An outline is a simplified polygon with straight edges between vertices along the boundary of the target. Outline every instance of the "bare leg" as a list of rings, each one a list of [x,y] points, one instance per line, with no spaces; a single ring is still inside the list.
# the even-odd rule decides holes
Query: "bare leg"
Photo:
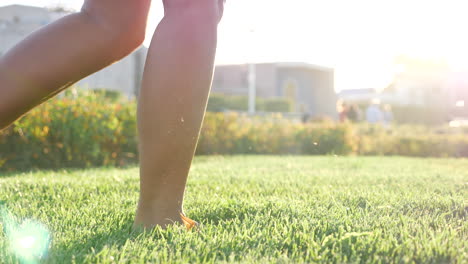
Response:
[[[141,183],[141,195],[135,225],[149,228],[159,225],[164,227],[169,224],[182,221],[179,213],[183,213],[183,200],[186,182],[202,123],[212,79],[217,37],[217,25],[222,15],[223,1],[213,0],[165,0],[165,16],[157,29],[150,48],[145,71],[142,90],[140,94],[138,114],[140,143]]]
[[[0,58],[0,129],[4,128],[31,109],[72,84],[88,75],[101,69],[122,58],[141,45],[144,39],[147,16],[150,0],[87,0],[81,12],[70,15],[32,34],[6,54]]]

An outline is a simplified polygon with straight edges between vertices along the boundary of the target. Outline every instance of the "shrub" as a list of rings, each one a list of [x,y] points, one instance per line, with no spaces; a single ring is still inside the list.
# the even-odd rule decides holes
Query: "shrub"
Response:
[[[391,129],[385,129],[384,127],[365,125],[360,125],[357,130],[359,137],[357,154],[364,155],[395,155],[404,156],[427,157],[468,157],[468,139],[466,131],[455,131],[445,128],[435,128],[431,129],[423,126],[397,126]]]
[[[99,97],[101,96],[113,102],[118,102],[122,100],[123,100],[124,96],[121,92],[113,90],[103,89],[95,89],[91,91]],[[70,91],[69,89],[68,91]]]
[[[295,122],[282,118],[281,115],[275,115],[269,118],[250,118],[247,116],[234,113],[227,114],[213,113],[206,116],[197,150],[197,154],[205,155],[214,154],[333,154],[345,155],[352,152],[355,147],[350,136],[351,131],[348,126],[329,123],[325,126],[311,123],[307,124],[303,124]],[[320,145],[313,143],[321,142]]]
[[[442,127],[432,129],[422,126],[396,126],[390,129],[379,126],[356,124],[339,124],[326,120],[304,124],[300,122],[284,118],[279,114],[253,118],[244,114],[228,113],[207,113],[202,129],[196,153],[200,155],[225,154],[291,154],[324,155],[328,154],[343,155],[355,154],[362,155],[397,155],[427,157],[468,157],[468,130],[452,130]],[[137,163],[136,103],[122,98],[108,97],[100,93],[84,92],[76,94],[73,90],[40,106],[8,128],[0,132],[0,170],[24,170],[38,168],[56,168],[102,166],[122,166]]]
[[[263,111],[268,112],[292,112],[292,104],[289,100],[282,98],[274,98],[272,99],[264,99],[264,102]]]
[[[3,170],[38,168],[82,167],[99,166],[122,166],[136,161],[136,137],[135,104],[122,101],[113,103],[111,99],[88,92],[84,93],[75,99],[71,93],[62,98],[53,100],[33,110],[25,117],[0,133],[0,164]]]
[[[337,125],[330,123],[315,124],[311,123],[311,125],[306,125],[303,129],[299,131],[299,141],[301,144],[301,149],[300,153],[311,155],[323,155],[328,154],[345,155],[350,154],[355,152],[357,146],[354,140],[351,127],[349,125]]]
[[[226,101],[224,96],[216,94],[212,94],[214,95],[211,95],[208,101],[207,111],[212,112],[222,112],[226,110]]]
[[[227,110],[236,111],[248,111],[248,96],[231,96],[219,94],[212,94],[209,99],[207,108],[208,112],[222,112]],[[292,103],[288,99],[280,98],[262,98],[256,97],[256,110],[263,112],[292,112]]]
[[[209,99],[208,102],[208,106],[207,110],[210,112],[222,112],[227,110],[240,111],[247,111],[248,109],[248,97],[246,96],[229,96],[218,94],[212,94]]]

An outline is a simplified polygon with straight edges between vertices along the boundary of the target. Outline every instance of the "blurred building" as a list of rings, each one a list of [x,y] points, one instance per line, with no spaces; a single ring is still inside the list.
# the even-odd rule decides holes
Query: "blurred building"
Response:
[[[426,106],[436,106],[447,107],[454,106],[458,100],[463,100],[464,95],[463,92],[468,86],[468,82],[466,73],[455,73],[445,61],[407,57],[408,56],[401,56],[396,59],[396,63],[401,69],[395,76],[393,84],[384,90],[383,99],[390,103],[403,105]]]
[[[334,87],[334,69],[303,63],[265,63],[255,65],[256,79],[256,96],[263,98],[276,98],[280,97],[289,99],[293,104],[295,112],[300,112],[307,113],[312,116],[323,116],[336,117],[336,103],[337,99]],[[248,81],[249,71],[248,65],[224,65],[216,67],[212,92],[230,95],[248,95],[249,85]]]
[[[17,5],[9,5],[11,6],[0,7],[0,55],[4,54],[9,49],[24,38],[24,37],[41,27],[65,15],[65,12],[57,11],[52,11],[42,8]]]
[[[396,74],[393,84],[388,87],[381,95],[382,101],[395,105],[423,107],[434,109],[439,109],[447,112],[448,118],[452,118],[462,115],[468,117],[468,109],[465,105],[468,101],[468,72],[454,72],[444,61],[436,61],[406,58],[402,59],[400,57],[400,62],[403,66],[403,70]]]
[[[374,99],[378,99],[384,104],[389,104],[404,109],[424,109],[435,110],[432,112],[427,112],[427,116],[436,114],[445,115],[447,120],[459,117],[464,117],[468,118],[468,72],[454,72],[444,61],[436,60],[426,60],[401,56],[396,59],[396,63],[399,67],[399,72],[395,74],[393,83],[383,90],[369,89],[344,90],[339,93],[339,98],[349,103],[368,104]]]
[[[393,82],[384,92],[382,96],[382,100],[393,105],[418,106],[448,106],[450,99],[448,90],[451,88],[447,86],[450,71],[448,66],[444,63],[436,61],[416,59],[405,57],[397,58],[399,64],[402,69],[396,74]]]
[[[338,93],[338,98],[342,101],[348,103],[356,104],[361,105],[368,105],[372,100],[379,99],[381,98],[381,94],[377,89],[371,88],[366,88],[362,89],[351,89],[343,90]]]
[[[452,110],[451,110],[453,118],[458,118],[462,117],[468,120],[468,71],[464,72],[455,72],[450,75],[446,84],[448,94],[449,102],[451,106]]]
[[[0,7],[0,56],[3,54],[28,35],[34,31],[70,13],[70,12],[59,9],[49,9],[29,6],[17,5],[9,5],[11,6]],[[121,61],[78,82],[77,86],[92,89],[103,89],[119,91],[129,96],[134,96],[141,85],[141,78],[147,51],[146,47],[142,47]],[[69,63],[76,63],[72,61]]]

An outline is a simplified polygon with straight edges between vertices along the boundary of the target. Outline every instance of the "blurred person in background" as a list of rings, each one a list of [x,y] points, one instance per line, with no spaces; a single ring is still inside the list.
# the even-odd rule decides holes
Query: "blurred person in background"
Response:
[[[343,101],[339,101],[337,104],[337,109],[339,116],[339,120],[342,124],[344,122],[349,118],[347,117],[348,113],[348,107],[347,103]]]
[[[392,110],[391,105],[387,104],[385,106],[384,104],[383,117],[384,124],[386,127],[390,127],[394,120],[394,116]]]
[[[306,109],[305,105],[301,105],[300,107],[301,119],[302,123],[304,123],[304,124],[309,122],[311,117],[307,110]]]
[[[347,118],[352,122],[356,123],[361,121],[362,119],[362,113],[358,105],[354,104],[351,104],[347,112]]]
[[[380,100],[374,99],[369,106],[366,111],[366,121],[371,124],[380,124],[384,122],[384,114],[380,107]]]

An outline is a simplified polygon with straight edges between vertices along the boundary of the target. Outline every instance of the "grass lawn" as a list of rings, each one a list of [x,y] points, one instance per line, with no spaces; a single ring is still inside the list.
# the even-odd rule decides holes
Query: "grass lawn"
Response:
[[[122,169],[97,169],[0,175],[0,200],[5,202],[3,208],[3,227],[0,231],[0,263],[20,263],[10,252],[10,248],[15,248],[24,255],[37,247],[39,239],[30,234],[21,234],[31,232],[40,238],[45,225],[50,231],[51,241],[47,257],[39,263],[202,263],[209,262],[268,263],[468,263],[468,204],[468,160],[355,157],[285,157],[240,156],[236,157],[197,157],[192,169],[187,191],[185,208],[187,215],[203,224],[201,232],[188,232],[180,227],[143,233],[130,233],[138,192],[138,168]],[[25,224],[6,238],[6,219]],[[15,230],[13,225],[8,224],[10,230]]]

